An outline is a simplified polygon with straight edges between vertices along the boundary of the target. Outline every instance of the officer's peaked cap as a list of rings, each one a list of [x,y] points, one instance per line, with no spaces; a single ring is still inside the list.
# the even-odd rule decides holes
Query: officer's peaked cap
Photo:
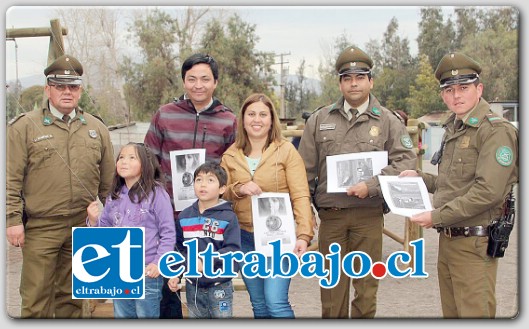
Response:
[[[373,62],[371,58],[364,51],[357,47],[353,46],[349,46],[341,52],[335,64],[335,68],[339,75],[352,74],[366,74],[370,73],[373,66]]]
[[[49,82],[61,84],[76,85],[80,85],[82,81],[83,68],[80,62],[74,57],[66,54],[59,57],[54,61],[44,70],[44,74]]]
[[[437,67],[435,74],[436,79],[439,80],[441,89],[450,85],[461,84],[467,84],[472,83],[478,79],[482,70],[480,64],[471,58],[461,53],[449,53],[442,58]]]

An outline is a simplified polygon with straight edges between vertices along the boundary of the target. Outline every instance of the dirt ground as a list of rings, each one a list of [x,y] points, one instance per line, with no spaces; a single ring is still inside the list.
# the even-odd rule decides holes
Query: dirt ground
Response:
[[[431,229],[422,231],[425,242],[425,269],[430,277],[423,279],[411,278],[397,279],[387,276],[381,280],[378,293],[377,318],[386,319],[436,319],[442,317],[436,269],[438,233]],[[496,289],[497,303],[497,318],[515,318],[519,311],[520,296],[519,291],[519,217],[516,217],[517,223],[511,235],[510,243],[505,256],[499,263],[498,277]],[[298,276],[293,278],[290,290],[290,299],[297,319],[321,319],[320,287],[317,279],[304,279]],[[16,318],[20,316],[20,297],[18,291],[20,277],[21,257],[20,249],[12,247],[6,243],[7,261],[5,300],[7,316]],[[253,316],[247,291],[237,291],[234,295],[234,317],[240,319],[248,319]],[[391,231],[400,236],[404,235],[404,217],[391,214],[386,215],[385,226]],[[402,249],[402,245],[384,234],[383,247],[383,258],[385,259],[392,253]],[[426,164],[424,170],[433,170]],[[13,324],[18,326],[19,322]]]

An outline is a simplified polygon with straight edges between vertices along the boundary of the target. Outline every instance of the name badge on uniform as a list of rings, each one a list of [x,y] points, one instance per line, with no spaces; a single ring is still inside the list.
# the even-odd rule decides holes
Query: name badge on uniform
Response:
[[[321,131],[328,130],[335,130],[336,128],[336,124],[334,123],[330,123],[328,124],[320,124],[319,130]]]
[[[468,148],[470,144],[470,136],[463,136],[459,147],[462,148]]]
[[[89,130],[89,135],[90,137],[95,139],[96,137],[97,139],[97,132],[94,130]]]
[[[53,135],[49,134],[47,135],[43,135],[38,137],[34,139],[33,140],[34,143],[41,142],[39,141],[47,140],[53,138]]]

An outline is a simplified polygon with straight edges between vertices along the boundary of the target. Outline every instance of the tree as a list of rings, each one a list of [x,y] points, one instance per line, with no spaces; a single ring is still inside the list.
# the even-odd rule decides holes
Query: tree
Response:
[[[327,49],[325,57],[327,60],[319,65],[318,70],[320,76],[321,86],[321,94],[315,101],[318,106],[328,105],[338,100],[341,95],[339,88],[339,78],[336,71],[335,64],[336,60],[341,52],[346,48],[355,44],[348,40],[348,38],[345,32],[344,32],[336,38],[333,46]]]
[[[37,86],[32,86],[27,88],[23,90],[20,96],[20,105],[25,113],[36,108],[41,108],[43,104],[44,86],[35,85]]]
[[[125,81],[124,92],[131,115],[138,120],[149,120],[161,104],[167,103],[179,95],[178,82],[177,56],[174,49],[176,30],[176,20],[165,12],[155,9],[137,17],[129,28],[129,32],[135,37],[140,49],[141,58],[139,61],[125,55],[120,71]]]
[[[409,96],[406,100],[409,113],[413,118],[418,118],[426,114],[445,111],[446,109],[439,94],[439,84],[434,75],[433,70],[426,55],[423,54],[419,56],[419,70],[413,85],[410,85]]]
[[[194,50],[200,47],[199,40],[200,42],[200,32],[203,31],[208,18],[211,11],[209,7],[187,7],[183,10],[179,9],[175,11],[175,39],[177,44],[178,54],[178,61],[180,68],[185,59],[193,54]],[[178,90],[183,90],[183,79],[177,79],[177,86]],[[169,10],[168,12],[173,12]]]
[[[377,44],[370,44],[369,49],[376,54],[376,58],[380,61],[376,66],[380,67],[376,70],[373,92],[383,105],[392,110],[401,109],[407,112],[406,107],[406,99],[409,94],[409,89],[416,71],[413,58],[410,53],[408,38],[401,38],[398,34],[398,22],[396,18],[392,18],[383,36],[382,46],[377,50]]]
[[[518,54],[518,37],[519,13],[517,9],[512,7],[496,7],[484,9],[478,9],[474,7],[455,8],[456,22],[456,27],[455,31],[450,17],[444,25],[440,8],[421,9],[422,20],[419,24],[420,30],[418,41],[419,45],[419,53],[427,55],[434,71],[443,55],[453,51],[462,52],[475,59],[481,64],[483,70],[480,77],[485,84],[483,98],[491,100],[517,100],[519,96],[518,91],[519,86],[518,65],[519,61]]]
[[[68,34],[65,39],[68,46],[65,52],[74,56],[80,60],[84,67],[83,82],[86,89],[92,89],[90,95],[83,93],[83,97],[90,97],[93,99],[85,101],[85,105],[92,104],[88,107],[94,113],[100,114],[108,124],[123,122],[126,112],[126,106],[122,89],[123,82],[118,71],[121,54],[121,45],[119,41],[119,22],[120,14],[119,10],[93,7],[94,8],[57,9],[57,12],[64,26],[68,27]]]
[[[203,27],[203,23],[210,10],[208,7],[202,8],[187,7],[185,11],[175,20],[176,28],[176,38],[181,61],[191,55],[194,48],[198,47],[199,34],[199,30]]]
[[[285,88],[285,100],[288,104],[289,112],[288,118],[301,118],[302,112],[310,112],[315,109],[313,107],[317,96],[315,91],[308,85],[307,77],[305,75],[305,60],[303,60],[297,70],[297,81],[287,81]]]
[[[461,7],[454,10],[456,17],[456,34],[454,47],[456,49],[460,48],[464,37],[470,35],[476,35],[479,31],[479,25],[478,18],[479,14],[478,10],[474,7]]]
[[[500,27],[506,31],[513,31],[518,30],[519,24],[519,12],[517,8],[513,7],[501,7],[495,8],[489,10],[485,10],[482,16],[482,22],[483,30],[494,30]]]
[[[443,16],[441,8],[437,7],[431,8],[421,8],[421,20],[419,23],[419,35],[417,39],[419,51],[419,54],[424,54],[429,58],[430,64],[434,69],[443,56],[449,51],[453,51],[454,47],[455,32],[453,30],[453,26],[451,22],[444,25],[443,21]]]
[[[219,64],[219,81],[215,95],[226,105],[237,113],[244,100],[252,93],[259,92],[268,94],[272,93],[271,87],[273,83],[273,79],[271,67],[272,61],[271,56],[255,49],[257,43],[259,39],[255,32],[255,25],[244,22],[238,15],[234,14],[228,18],[227,22],[224,26],[219,19],[213,19],[208,22],[200,43],[200,51],[212,55]]]
[[[470,35],[463,39],[464,46],[462,52],[469,55],[480,63],[482,70],[480,77],[485,86],[483,94],[483,98],[489,100],[518,100],[519,96],[519,80],[518,35],[517,31],[506,31],[502,26],[482,32],[477,35]]]
[[[378,76],[382,74],[383,70],[383,65],[384,61],[382,53],[382,48],[379,41],[375,39],[370,39],[365,46],[365,50],[367,54],[369,54],[374,63],[373,67],[372,72],[374,76]]]
[[[9,85],[7,89],[6,87],[6,122],[8,122],[19,114],[26,111],[22,109],[20,105],[18,93],[14,90],[10,90]]]
[[[413,62],[409,47],[409,42],[407,38],[401,38],[398,34],[398,20],[393,16],[383,36],[383,40],[381,50],[382,67],[386,68],[391,68],[400,71],[408,68]]]

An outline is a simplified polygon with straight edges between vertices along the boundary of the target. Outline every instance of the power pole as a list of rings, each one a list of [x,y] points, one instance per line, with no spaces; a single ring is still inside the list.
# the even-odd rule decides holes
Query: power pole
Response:
[[[285,71],[283,64],[288,64],[289,62],[288,61],[284,61],[284,56],[286,56],[290,55],[290,52],[286,53],[282,53],[273,56],[276,57],[280,57],[280,62],[278,63],[273,63],[276,64],[280,64],[280,98],[281,102],[280,115],[280,119],[286,119],[285,102],[284,96],[285,80],[286,76]],[[288,67],[285,69],[288,70]]]
[[[51,64],[56,59],[65,53],[64,46],[63,35],[67,35],[68,31],[67,29],[61,26],[59,19],[52,19],[50,22],[50,28],[46,27],[40,28],[18,28],[6,29],[6,41],[11,40],[15,40],[15,46],[16,44],[16,38],[36,37],[49,36],[50,38],[47,65]],[[19,83],[18,78],[18,55],[16,55],[17,65],[17,84]],[[45,94],[43,94],[43,102],[45,102],[47,98]]]

